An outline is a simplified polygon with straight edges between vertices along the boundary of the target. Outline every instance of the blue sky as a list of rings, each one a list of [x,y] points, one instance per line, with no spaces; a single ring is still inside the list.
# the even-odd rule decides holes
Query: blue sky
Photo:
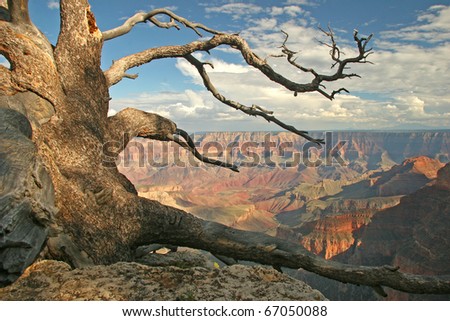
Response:
[[[325,73],[330,71],[331,62],[326,48],[316,40],[323,37],[317,27],[331,25],[344,52],[349,56],[354,52],[352,33],[355,28],[363,35],[374,33],[372,61],[375,65],[358,65],[351,68],[363,77],[330,85],[329,90],[345,86],[351,92],[330,101],[316,92],[295,96],[278,85],[269,81],[258,71],[244,64],[241,56],[235,51],[225,48],[213,49],[211,56],[200,52],[197,57],[215,64],[215,69],[210,71],[210,76],[218,89],[227,97],[248,105],[258,104],[274,111],[276,116],[300,129],[313,130],[354,129],[450,129],[450,1],[362,0],[320,0],[242,1],[220,0],[206,1],[90,0],[100,30],[107,30],[122,24],[126,18],[141,10],[146,11],[161,7],[165,7],[186,18],[206,25],[217,30],[238,32],[246,39],[257,54],[263,57],[278,53],[284,37],[280,32],[281,28],[290,34],[288,45],[291,50],[300,51],[298,61]],[[276,126],[259,119],[247,116],[219,103],[204,89],[196,71],[183,59],[168,59],[154,62],[131,71],[140,74],[137,80],[126,79],[111,88],[111,114],[125,107],[133,107],[167,116],[187,131],[242,130],[279,130]],[[160,29],[148,24],[139,24],[131,33],[105,43],[102,61],[104,70],[108,68],[112,60],[150,47],[191,42],[199,38],[190,30]],[[31,18],[52,42],[56,42],[59,24],[58,1],[30,0]],[[273,68],[300,82],[309,81],[308,76],[291,69],[281,58],[268,58]]]

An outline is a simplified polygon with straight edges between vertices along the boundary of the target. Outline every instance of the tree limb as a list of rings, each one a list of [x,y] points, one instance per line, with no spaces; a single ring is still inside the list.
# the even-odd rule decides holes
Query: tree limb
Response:
[[[209,28],[199,23],[195,23],[177,15],[171,11],[167,9],[162,8],[160,9],[156,9],[146,13],[142,12],[137,13],[133,16],[126,20],[123,25],[107,31],[103,32],[103,38],[105,41],[113,39],[126,34],[131,31],[136,24],[141,23],[150,22],[159,27],[168,29],[173,27],[179,30],[180,29],[176,22],[183,24],[186,27],[191,29],[195,31],[198,36],[202,37],[202,35],[198,29],[201,29],[209,33],[214,34],[220,34],[220,32]],[[155,17],[158,15],[165,15],[170,17],[170,22],[162,22]]]
[[[168,119],[159,115],[132,108],[125,108],[113,116],[108,118],[108,136],[107,141],[119,143],[118,147],[114,152],[118,155],[126,146],[131,139],[135,137],[150,138],[163,141],[167,141],[169,136],[174,135],[177,127],[175,123]]]
[[[184,45],[155,47],[157,48],[150,48],[141,52],[129,55],[114,61],[110,68],[104,72],[109,87],[118,83],[127,75],[126,71],[130,69],[150,62],[157,59],[167,58],[182,57],[187,54],[197,51],[209,50],[221,44],[214,41],[209,41],[203,42],[199,41],[195,41]]]
[[[61,93],[58,72],[55,66],[51,46],[47,39],[44,38],[32,24],[15,24],[5,21],[0,20],[0,53],[7,59],[10,64],[10,69],[3,66],[0,67],[0,74],[2,81],[0,88],[3,93],[21,92],[29,90],[37,94],[55,105],[57,104]],[[48,79],[48,81],[37,81],[37,75],[39,75],[39,79]],[[15,6],[19,6],[18,2]]]
[[[303,137],[306,139],[319,145],[324,143],[323,139],[315,139],[308,135],[308,132],[304,131],[301,131],[290,125],[288,125],[273,116],[273,112],[265,110],[261,107],[254,105],[251,107],[245,106],[238,102],[233,101],[228,99],[218,92],[218,91],[212,83],[204,67],[205,63],[201,62],[191,55],[190,54],[183,57],[187,60],[194,66],[195,66],[203,80],[205,86],[213,95],[217,99],[223,103],[237,110],[239,110],[250,116],[259,116],[264,118],[269,122],[273,122],[283,128],[287,130]]]
[[[139,237],[136,241],[136,246],[145,244],[158,243],[164,243],[203,249],[221,255],[240,260],[250,260],[263,264],[298,269],[303,269],[331,279],[346,283],[370,286],[383,293],[380,289],[384,286],[409,293],[450,294],[450,276],[422,276],[403,273],[396,268],[387,266],[375,267],[352,265],[326,260],[309,252],[298,244],[293,243],[257,232],[237,230],[215,222],[205,221],[183,211],[169,208],[165,211],[155,211],[155,205],[153,201],[141,198],[144,216],[149,222],[141,224],[142,230]]]
[[[216,159],[212,159],[205,156],[199,153],[194,143],[191,138],[187,132],[181,129],[177,129],[174,136],[169,137],[169,139],[175,142],[192,153],[196,158],[204,163],[208,163],[217,166],[227,168],[235,172],[239,172],[239,171],[236,165],[227,163]],[[183,137],[185,141],[180,140],[178,136]]]
[[[359,54],[354,57],[341,60],[341,51],[335,42],[333,30],[329,27],[327,31],[320,29],[323,33],[330,38],[331,44],[320,42],[331,48],[330,55],[334,63],[331,67],[338,66],[337,70],[334,74],[328,75],[319,74],[313,68],[306,68],[295,62],[295,52],[289,49],[286,45],[289,35],[283,31],[286,37],[282,45],[282,54],[274,57],[286,56],[289,63],[302,71],[311,73],[315,78],[309,83],[298,83],[290,80],[273,70],[265,59],[258,57],[251,49],[245,40],[237,34],[226,34],[208,28],[201,24],[193,23],[186,19],[177,15],[166,9],[157,9],[147,13],[139,13],[129,19],[121,26],[103,33],[103,38],[107,40],[120,36],[129,32],[136,23],[149,21],[160,27],[167,28],[173,27],[178,28],[177,21],[192,29],[199,35],[198,29],[202,29],[214,35],[211,39],[204,41],[196,41],[180,46],[171,46],[152,48],[122,58],[116,61],[105,73],[109,86],[116,84],[125,77],[128,69],[142,65],[156,59],[172,57],[181,57],[191,54],[196,51],[208,51],[220,45],[227,45],[240,51],[246,63],[260,70],[266,77],[293,92],[295,96],[299,93],[316,91],[332,101],[336,94],[348,89],[342,88],[329,94],[323,90],[322,81],[330,82],[345,78],[360,77],[356,74],[343,73],[349,63],[366,63],[372,49],[365,49],[372,36],[360,38],[356,29],[353,36],[357,45]],[[159,14],[164,14],[171,18],[170,23],[162,23],[154,17]]]
[[[353,37],[357,44],[359,51],[359,56],[339,61],[338,49],[332,49],[332,57],[339,65],[338,69],[333,75],[324,75],[316,73],[313,69],[308,69],[301,67],[301,69],[312,73],[315,77],[310,83],[298,83],[290,80],[272,69],[265,59],[261,58],[253,52],[245,40],[238,35],[234,34],[216,34],[211,39],[204,41],[195,41],[188,44],[177,46],[169,46],[152,48],[122,58],[114,62],[113,64],[105,73],[109,86],[111,86],[123,79],[126,70],[149,62],[155,59],[182,57],[197,51],[208,51],[220,45],[227,45],[240,51],[247,64],[252,66],[261,71],[266,77],[291,91],[296,95],[300,93],[317,91],[329,99],[333,99],[335,95],[327,94],[320,88],[323,81],[332,82],[340,79],[359,76],[355,74],[345,74],[343,71],[349,63],[365,63],[371,49],[366,50],[366,46],[372,37],[364,38],[359,38],[356,30]],[[293,61],[292,56],[288,55],[290,61]]]
[[[315,77],[311,82],[318,85],[316,91],[320,93],[330,100],[334,99],[336,94],[340,93],[342,91],[349,93],[348,89],[342,88],[329,94],[319,87],[321,86],[324,88],[322,84],[323,81],[332,82],[341,79],[355,77],[361,77],[357,74],[353,73],[348,74],[343,72],[349,63],[372,63],[366,59],[371,53],[371,49],[366,49],[366,47],[373,35],[366,38],[359,38],[357,29],[354,32],[353,37],[358,49],[358,55],[354,57],[342,60],[341,57],[343,54],[336,42],[334,37],[334,33],[330,26],[328,26],[328,32],[321,28],[319,28],[326,36],[330,38],[331,44],[319,41],[322,44],[330,48],[330,56],[334,62],[331,68],[338,67],[335,73],[331,75],[321,75],[312,68],[307,68],[297,63],[295,55],[298,53],[289,49],[286,45],[289,35],[284,30],[280,31],[285,35],[285,39],[281,47],[282,51],[282,55],[272,55],[272,57],[286,57],[290,64],[304,72],[310,73]]]
[[[122,110],[115,115],[108,118],[109,135],[108,142],[115,142],[119,144],[114,151],[108,151],[113,155],[118,155],[126,146],[132,138],[137,137],[159,140],[160,141],[173,141],[193,154],[200,161],[229,169],[236,172],[240,172],[235,165],[209,158],[199,153],[194,143],[188,133],[181,129],[177,128],[176,124],[170,120],[161,116],[132,108],[127,108]]]
[[[28,0],[8,0],[7,2],[11,20],[12,23],[17,24],[31,24],[31,21],[29,16],[28,5]]]

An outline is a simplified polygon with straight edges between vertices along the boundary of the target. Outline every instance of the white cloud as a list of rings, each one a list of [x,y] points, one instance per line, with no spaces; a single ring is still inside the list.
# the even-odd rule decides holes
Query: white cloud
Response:
[[[272,7],[268,10],[270,10],[269,13],[274,16],[278,15],[282,15],[284,12],[284,8],[280,7]]]
[[[307,6],[315,5],[314,2],[312,2],[308,0],[287,0],[285,3],[289,5],[289,4],[300,5],[309,5]]]
[[[268,9],[269,14],[273,16],[277,16],[279,15],[286,14],[292,17],[296,17],[296,16],[301,14],[305,12],[301,7],[294,5],[288,5],[290,6],[280,7],[272,7]]]
[[[395,39],[405,41],[422,41],[432,43],[444,42],[450,40],[450,6],[440,5],[431,6],[426,12],[424,12],[417,17],[417,24],[415,25],[402,28],[395,30],[386,31],[381,33],[382,36],[388,39]]]
[[[295,17],[300,14],[304,12],[304,10],[298,6],[291,5],[291,6],[284,7],[284,12],[288,14],[289,16],[294,17]]]
[[[50,9],[59,9],[59,1],[48,1],[47,3],[47,7]]]
[[[232,15],[233,19],[235,20],[243,17],[260,13],[263,11],[263,8],[259,6],[254,4],[237,2],[235,3],[231,3],[225,4],[221,6],[215,7],[206,7],[205,9],[206,13],[217,13],[228,14]]]
[[[290,17],[296,17],[302,14],[306,15],[310,14],[300,7],[299,4],[303,5],[309,3],[306,1],[289,1],[283,6],[275,6],[264,8],[255,4],[236,2],[225,4],[221,6],[216,6],[206,7],[205,10],[207,14],[212,13],[218,13],[227,14],[231,15],[234,20],[249,16],[253,16],[258,14],[265,13],[274,16],[286,15]]]
[[[219,73],[228,74],[241,74],[249,72],[252,68],[247,65],[242,65],[233,63],[229,63],[220,59],[214,58],[210,59],[206,59],[206,56],[200,53],[197,53],[193,55],[198,59],[203,62],[207,62],[212,64],[214,68],[207,65],[206,64],[205,68],[209,74]],[[196,84],[201,85],[203,84],[202,78],[200,76],[197,70],[194,66],[184,59],[180,58],[177,60],[176,67],[181,71],[183,75],[190,77]]]
[[[108,117],[115,116],[113,115],[117,114],[117,110],[113,108],[109,108],[108,113]]]
[[[274,30],[274,29],[277,25],[277,20],[274,18],[260,18],[262,19],[257,19],[252,21],[253,27],[252,25],[249,29],[248,27],[248,31],[256,31],[260,32],[265,31],[269,31]]]
[[[250,68],[252,67],[248,67],[250,66],[231,63],[226,62],[222,60],[213,58],[213,59],[209,60],[209,62],[215,67],[212,69],[208,69],[209,74],[210,73],[226,73],[241,74],[249,72]]]
[[[211,109],[211,107],[206,105],[202,95],[192,90],[186,90],[185,93],[189,101],[189,106],[191,106],[195,109]]]

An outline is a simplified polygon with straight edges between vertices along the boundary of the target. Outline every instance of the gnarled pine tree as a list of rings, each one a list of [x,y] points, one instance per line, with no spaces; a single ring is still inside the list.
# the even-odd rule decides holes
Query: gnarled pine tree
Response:
[[[28,0],[9,0],[0,7],[0,52],[10,63],[10,69],[0,65],[0,135],[1,157],[0,166],[2,185],[0,192],[0,280],[3,284],[13,281],[39,256],[63,260],[76,267],[92,264],[104,264],[131,259],[135,248],[143,244],[160,243],[187,246],[238,259],[249,260],[278,267],[301,268],[339,281],[372,286],[380,292],[383,286],[414,293],[450,293],[449,280],[404,274],[395,267],[374,267],[352,266],[325,260],[310,253],[297,245],[259,233],[238,230],[213,222],[204,221],[188,213],[138,196],[132,184],[113,166],[115,159],[107,159],[101,150],[106,142],[117,142],[111,154],[117,155],[133,137],[174,141],[191,151],[201,160],[236,170],[235,166],[204,157],[197,152],[188,135],[172,121],[158,115],[128,108],[108,118],[109,87],[126,78],[137,77],[126,73],[129,69],[159,59],[173,57],[185,58],[197,69],[207,89],[221,102],[247,114],[261,117],[316,143],[322,142],[275,118],[272,113],[258,106],[246,106],[225,97],[214,87],[202,63],[191,54],[201,51],[210,51],[223,44],[240,52],[245,61],[275,83],[297,94],[316,91],[330,100],[345,88],[327,94],[323,83],[358,75],[346,73],[348,64],[365,62],[371,50],[366,47],[370,39],[354,34],[357,53],[355,57],[342,59],[331,30],[322,30],[329,38],[330,55],[335,66],[334,73],[325,75],[300,65],[294,60],[295,53],[282,44],[282,54],[293,67],[311,75],[312,81],[308,83],[297,83],[274,71],[265,59],[258,57],[240,35],[219,32],[181,17],[166,9],[136,14],[114,30],[99,31],[87,0],[60,0],[61,26],[57,44],[53,47],[46,38],[33,24],[29,17]],[[155,47],[118,59],[105,72],[100,66],[103,43],[125,35],[138,23],[149,22],[160,28],[189,28],[200,35],[200,31],[210,36],[182,45]],[[161,16],[169,16],[170,22],[160,21]]]

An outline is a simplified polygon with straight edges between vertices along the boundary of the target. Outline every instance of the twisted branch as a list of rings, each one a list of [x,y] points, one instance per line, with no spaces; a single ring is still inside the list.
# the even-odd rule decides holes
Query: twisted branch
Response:
[[[239,230],[215,222],[205,221],[183,211],[170,208],[171,213],[153,210],[154,205],[151,200],[140,199],[143,204],[144,215],[147,207],[152,215],[147,215],[149,222],[141,224],[145,230],[137,241],[137,245],[154,243],[173,244],[203,249],[221,255],[239,260],[249,260],[271,266],[303,269],[331,279],[346,283],[370,286],[381,295],[385,295],[382,287],[386,286],[394,289],[410,293],[450,294],[450,276],[423,276],[404,273],[400,272],[398,267],[386,266],[358,266],[327,260],[311,253],[297,244],[258,232]]]
[[[127,108],[122,110],[115,115],[108,118],[109,136],[108,138],[109,142],[118,142],[117,150],[113,151],[113,155],[118,155],[126,146],[133,137],[138,137],[163,141],[173,141],[193,154],[200,161],[214,165],[230,169],[236,172],[240,172],[235,165],[209,158],[199,153],[192,139],[187,132],[181,129],[177,128],[176,124],[170,120],[157,114],[147,112],[132,108]]]
[[[235,172],[240,172],[236,165],[221,161],[216,159],[212,159],[205,156],[199,153],[192,139],[187,132],[181,129],[177,128],[175,135],[168,136],[168,139],[175,142],[185,149],[189,151],[199,160],[204,163],[208,163],[217,166],[227,168]],[[185,141],[181,140],[180,137],[184,138]]]
[[[252,105],[251,107],[246,106],[238,102],[228,99],[221,94],[219,92],[212,83],[204,67],[205,64],[212,66],[210,63],[203,63],[191,55],[190,54],[183,57],[188,61],[194,66],[195,66],[203,80],[205,86],[213,95],[217,99],[223,103],[237,110],[239,110],[250,116],[258,116],[262,117],[268,121],[268,122],[272,122],[287,130],[303,137],[306,139],[319,145],[324,143],[323,139],[316,139],[309,136],[307,131],[301,131],[290,125],[288,125],[273,116],[273,112],[256,105]]]
[[[180,31],[180,28],[176,22],[180,23],[186,27],[192,29],[198,36],[202,37],[202,35],[199,31],[199,28],[209,33],[214,34],[220,34],[220,32],[207,27],[202,24],[192,22],[184,18],[177,15],[171,11],[167,9],[161,8],[163,9],[156,9],[147,13],[143,12],[139,12],[125,21],[123,25],[107,31],[103,32],[103,38],[105,41],[113,39],[126,34],[131,31],[134,26],[139,23],[151,22],[158,27],[168,29],[173,27]],[[155,17],[158,15],[165,15],[170,17],[170,22],[162,22]]]
[[[358,55],[354,57],[342,60],[340,56],[345,55],[338,46],[335,40],[333,31],[329,25],[327,31],[319,27],[319,30],[323,32],[326,36],[330,38],[330,43],[319,41],[322,44],[330,48],[330,57],[334,62],[330,68],[338,67],[335,73],[331,75],[323,75],[318,73],[312,68],[307,68],[297,63],[295,55],[298,53],[289,49],[286,44],[290,35],[284,31],[280,31],[286,36],[281,47],[282,54],[278,55],[271,55],[271,57],[286,57],[290,64],[304,72],[311,73],[315,78],[310,82],[317,85],[316,91],[332,101],[335,97],[335,95],[343,91],[350,93],[347,89],[343,88],[334,91],[330,94],[324,91],[322,88],[327,88],[321,83],[325,81],[330,82],[346,78],[356,77],[360,78],[360,75],[353,73],[343,73],[349,63],[372,63],[366,59],[371,54],[372,48],[366,49],[367,44],[369,43],[373,35],[371,34],[368,38],[358,36],[358,31],[354,30],[353,37],[358,49]]]
[[[282,50],[282,54],[278,55],[271,55],[271,57],[275,57],[278,58],[282,57],[286,57],[288,62],[295,67],[299,69],[304,72],[308,72],[313,74],[315,77],[319,76],[318,74],[314,69],[310,68],[306,68],[295,62],[297,58],[295,56],[298,52],[293,51],[287,48],[286,44],[288,40],[289,36],[285,31],[281,30],[281,32],[285,35],[285,39],[280,47]]]
[[[31,24],[31,21],[29,15],[28,4],[28,0],[8,0],[7,2],[11,20],[11,22],[18,25],[21,24]]]
[[[253,52],[245,40],[236,34],[225,34],[208,28],[200,24],[193,23],[165,9],[157,9],[147,13],[140,13],[127,20],[122,26],[103,33],[104,39],[108,40],[126,33],[130,31],[136,23],[149,21],[160,27],[167,28],[173,27],[179,28],[176,22],[182,23],[187,27],[192,29],[200,35],[197,29],[202,29],[214,35],[210,40],[196,41],[183,45],[152,48],[122,58],[113,62],[112,66],[104,74],[110,87],[125,78],[134,78],[138,75],[130,75],[125,72],[134,67],[150,62],[155,59],[183,57],[196,67],[203,80],[204,85],[213,95],[216,99],[229,106],[252,116],[259,116],[287,130],[295,133],[319,145],[324,141],[320,139],[314,139],[305,132],[284,123],[272,115],[272,113],[256,105],[249,107],[228,99],[219,93],[212,83],[204,68],[204,64],[193,57],[192,53],[199,51],[208,51],[221,45],[227,45],[239,51],[247,64],[254,67],[263,73],[266,77],[293,92],[295,96],[300,93],[316,91],[331,100],[335,98],[336,94],[349,91],[343,88],[327,93],[322,82],[331,82],[341,79],[360,76],[354,73],[348,74],[343,72],[349,63],[366,63],[372,49],[365,49],[372,36],[371,34],[368,38],[360,38],[356,29],[353,36],[359,51],[358,56],[341,60],[342,53],[337,45],[331,28],[327,31],[320,29],[331,39],[331,44],[322,43],[331,48],[330,55],[334,62],[332,67],[339,66],[333,75],[321,75],[311,68],[306,68],[297,63],[295,57],[296,52],[289,49],[286,44],[289,36],[286,32],[282,31],[286,37],[282,45],[282,54],[277,57],[285,56],[290,64],[304,72],[310,73],[315,77],[310,83],[298,83],[290,80],[273,70],[266,60],[261,58]],[[158,14],[164,14],[170,17],[171,21],[167,23],[162,23],[154,17]]]
[[[324,75],[317,73],[314,69],[303,67],[295,61],[295,52],[287,48],[288,33],[282,31],[286,37],[282,45],[282,54],[274,57],[286,57],[289,63],[302,71],[311,73],[315,78],[309,83],[297,83],[274,71],[264,58],[262,59],[252,51],[246,41],[237,34],[229,34],[218,32],[198,23],[193,23],[182,17],[178,16],[166,9],[157,9],[147,13],[139,13],[128,20],[121,26],[112,30],[103,33],[105,41],[120,36],[130,31],[136,23],[150,21],[160,27],[166,28],[173,27],[179,28],[176,22],[180,22],[187,27],[192,29],[199,35],[198,29],[202,29],[214,35],[211,39],[203,41],[196,41],[180,46],[171,46],[152,48],[122,58],[116,61],[105,73],[109,86],[116,84],[124,78],[127,70],[157,59],[173,57],[183,57],[197,51],[208,51],[221,45],[227,45],[240,51],[247,64],[254,67],[263,73],[266,77],[293,92],[295,97],[299,93],[316,91],[331,100],[334,99],[335,94],[344,91],[349,92],[345,89],[341,89],[330,94],[324,91],[322,81],[330,82],[345,78],[360,77],[356,74],[343,73],[349,63],[366,63],[372,49],[365,49],[373,35],[366,38],[359,38],[357,29],[354,33],[354,38],[359,52],[358,56],[341,60],[341,51],[335,41],[333,32],[331,28],[327,31],[320,29],[331,39],[331,44],[320,42],[331,48],[330,55],[334,62],[333,67],[338,65],[337,71],[331,75]],[[168,23],[163,23],[155,19],[156,14],[167,14],[172,20]]]

